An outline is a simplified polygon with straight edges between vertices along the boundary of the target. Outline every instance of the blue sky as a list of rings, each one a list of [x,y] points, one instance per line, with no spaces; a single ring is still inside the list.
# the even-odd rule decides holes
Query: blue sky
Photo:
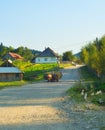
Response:
[[[74,54],[75,53],[81,50],[81,48],[89,42],[94,40],[97,36],[98,38],[102,37],[105,33],[105,0],[0,0],[0,42],[2,42],[7,46],[12,46],[16,48],[20,46],[26,46],[29,48],[37,50],[43,51],[45,47],[49,47],[60,54],[61,54],[66,51],[72,50]]]

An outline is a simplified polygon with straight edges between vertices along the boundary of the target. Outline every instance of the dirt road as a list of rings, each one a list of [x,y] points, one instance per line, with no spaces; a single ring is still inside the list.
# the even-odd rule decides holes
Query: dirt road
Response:
[[[73,68],[71,69],[66,69],[61,72],[63,72],[63,76],[60,82],[54,82],[50,83],[45,81],[37,83],[29,84],[22,87],[7,88],[0,91],[0,130],[101,130],[105,125],[105,112],[101,110],[100,114],[98,111],[87,110],[87,111],[81,109],[72,102],[74,101],[69,101],[65,94],[66,90],[71,87],[72,87],[75,81],[79,80],[79,75],[78,68]]]

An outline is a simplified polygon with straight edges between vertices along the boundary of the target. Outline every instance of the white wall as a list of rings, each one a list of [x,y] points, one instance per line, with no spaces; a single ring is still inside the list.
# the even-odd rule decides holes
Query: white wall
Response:
[[[35,63],[57,63],[58,61],[57,57],[38,57],[35,59]]]

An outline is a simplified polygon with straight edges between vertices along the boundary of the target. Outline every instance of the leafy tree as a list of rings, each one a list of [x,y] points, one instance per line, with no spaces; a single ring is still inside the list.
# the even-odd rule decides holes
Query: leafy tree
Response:
[[[88,64],[89,55],[87,50],[85,49],[87,48],[82,48],[81,53],[81,60],[86,64]]]
[[[6,54],[10,52],[14,52],[21,55],[24,59],[26,61],[33,60],[31,59],[35,56],[36,52],[37,54],[41,52],[40,51],[32,50],[29,49],[29,48],[21,46],[15,49],[11,46],[8,47],[4,46],[2,42],[1,41],[0,48],[0,57],[1,61],[2,59]],[[33,52],[34,52],[34,53],[33,54]]]
[[[105,47],[103,47],[100,52],[100,65],[101,73],[105,75]]]
[[[8,47],[5,47],[2,42],[0,45],[0,58],[1,58],[8,53],[9,49],[8,51]]]
[[[91,43],[87,45],[83,48],[82,47],[81,54],[81,58],[84,63],[97,73],[97,75],[101,77],[104,76],[105,76],[105,36],[104,36],[100,39],[95,38],[97,39]]]
[[[63,61],[73,61],[74,57],[72,53],[72,51],[68,51],[63,53],[63,58],[62,56]]]
[[[22,57],[24,52],[24,47],[21,46],[19,47],[16,49],[15,48],[15,52],[21,55]]]
[[[9,46],[8,51],[10,52],[14,51],[14,48],[11,46]]]
[[[32,60],[32,59],[34,55],[33,55],[31,50],[26,47],[23,47],[22,46],[18,47],[16,50],[15,48],[15,52],[19,54],[23,57],[25,61]]]
[[[32,59],[34,56],[32,53],[31,49],[30,51],[26,46],[24,49],[23,56],[26,61],[31,60],[32,60]]]

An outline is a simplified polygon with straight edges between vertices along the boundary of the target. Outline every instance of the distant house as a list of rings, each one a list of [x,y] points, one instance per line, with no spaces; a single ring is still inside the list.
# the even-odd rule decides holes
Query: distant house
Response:
[[[5,81],[3,82],[8,81],[18,81],[23,79],[23,72],[16,67],[0,67],[0,81]]]
[[[58,56],[53,50],[48,47],[48,49],[47,47],[46,49],[31,61],[34,63],[57,63],[58,61]]]
[[[14,67],[14,65],[13,65],[11,60],[5,60],[5,62],[3,62],[0,66],[1,67]]]
[[[11,52],[10,52],[4,56],[3,59],[5,60],[9,59],[13,61],[14,60],[21,60],[22,58],[19,54]]]

